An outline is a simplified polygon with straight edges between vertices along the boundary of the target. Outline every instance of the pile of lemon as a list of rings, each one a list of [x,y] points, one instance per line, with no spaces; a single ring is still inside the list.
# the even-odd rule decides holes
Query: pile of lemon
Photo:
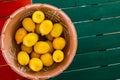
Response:
[[[45,15],[42,11],[38,10],[40,11],[35,11],[32,15],[32,17],[27,17],[22,20],[22,27],[21,27],[16,31],[15,36],[16,43],[21,46],[21,52],[20,50],[17,54],[17,60],[20,65],[25,66],[29,66],[29,68],[33,71],[38,71],[42,70],[44,66],[48,67],[52,65],[56,62],[57,63],[59,63],[63,61],[64,59],[64,52],[62,51],[64,48],[66,44],[66,42],[64,38],[62,37],[61,36],[63,32],[63,25],[59,23],[54,23],[50,20],[45,19]],[[44,40],[41,38],[45,37],[46,39]]]

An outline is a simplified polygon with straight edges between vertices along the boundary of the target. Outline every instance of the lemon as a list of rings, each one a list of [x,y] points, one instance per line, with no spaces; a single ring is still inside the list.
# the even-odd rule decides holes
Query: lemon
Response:
[[[15,35],[15,39],[17,43],[18,44],[22,43],[24,37],[27,33],[27,32],[24,28],[20,28],[16,31]]]
[[[57,51],[54,51],[53,56],[53,60],[56,62],[62,62],[64,58],[64,54],[63,51],[59,50],[55,50]]]
[[[35,28],[35,24],[32,20],[31,18],[24,18],[22,22],[23,27],[29,32],[34,32]]]
[[[35,31],[37,34],[40,34],[39,28],[40,26],[40,24],[36,24]]]
[[[54,50],[52,44],[53,43],[49,40],[47,41],[45,41],[49,44],[50,48],[48,52],[52,53]]]
[[[61,50],[65,47],[66,43],[65,39],[61,37],[57,37],[59,38],[55,38],[53,41],[53,45],[54,49],[60,49]]]
[[[34,44],[35,46],[35,44],[38,40],[38,35],[35,33],[29,33],[24,37],[23,42],[23,44],[28,47],[32,47]]]
[[[53,40],[53,36],[52,38],[51,34],[47,34],[46,37],[48,40]]]
[[[63,29],[63,26],[59,23],[55,23],[51,32],[51,36],[55,37],[59,37],[62,33]]]
[[[36,23],[40,23],[45,19],[45,15],[44,14],[42,11],[35,11],[32,16],[32,20]]]
[[[24,51],[25,51],[30,54],[32,51],[32,47],[28,47],[22,44],[21,46],[21,50]]]
[[[43,68],[43,64],[41,60],[37,58],[32,58],[29,63],[29,66],[31,70],[35,71],[39,71]]]
[[[37,42],[34,46],[34,51],[37,53],[42,54],[47,53],[50,49],[50,47],[48,43],[44,41],[41,41]]]
[[[24,66],[28,64],[30,59],[28,54],[24,51],[20,51],[17,56],[17,59],[19,64]]]
[[[37,53],[33,51],[31,54],[31,58],[40,58],[40,54]]]
[[[42,36],[45,35],[49,34],[51,31],[53,27],[53,24],[51,20],[44,20],[40,25],[39,30]]]
[[[50,53],[46,53],[42,55],[41,56],[40,58],[43,63],[44,66],[51,66],[52,65],[54,61],[53,62],[52,55]]]

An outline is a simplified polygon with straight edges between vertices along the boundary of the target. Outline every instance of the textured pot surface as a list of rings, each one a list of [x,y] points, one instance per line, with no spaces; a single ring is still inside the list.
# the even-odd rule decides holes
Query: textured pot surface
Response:
[[[33,4],[35,5],[30,5],[23,7],[19,9],[10,16],[10,17],[5,24],[2,31],[1,36],[1,47],[3,55],[7,63],[14,71],[23,76],[27,78],[34,79],[46,79],[57,76],[58,75],[61,73],[69,66],[73,59],[76,53],[77,45],[77,35],[73,24],[69,18],[64,12],[57,8],[53,6],[46,4]],[[21,28],[21,21],[26,17],[30,17],[34,11],[39,10],[40,10],[44,12],[46,16],[46,19],[48,19],[52,20],[53,23],[59,22],[64,26],[64,30],[63,35],[66,40],[67,44],[64,50],[65,57],[63,61],[64,62],[58,63],[54,63],[51,67],[47,68],[42,68],[44,69],[38,72],[34,72],[29,69],[26,67],[20,66],[17,61],[16,56],[18,52],[20,49],[18,45],[16,43],[14,37],[16,31],[20,26]]]

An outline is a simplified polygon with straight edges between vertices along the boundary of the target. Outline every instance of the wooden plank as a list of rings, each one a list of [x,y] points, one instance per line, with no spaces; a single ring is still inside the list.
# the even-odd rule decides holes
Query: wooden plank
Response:
[[[76,69],[80,69],[84,68],[97,66],[110,64],[115,63],[116,63],[120,62],[120,50],[113,50],[109,51],[97,52],[92,53],[82,54],[76,55],[72,64],[71,65],[66,71],[68,71]]]
[[[0,70],[0,79],[3,80],[15,80],[19,78],[19,79],[22,78],[24,77],[22,77],[13,71],[9,66],[4,66],[6,67],[1,67]]]
[[[1,32],[4,24],[7,19],[8,18],[0,18],[0,32]]]
[[[118,32],[120,31],[120,18],[113,18],[115,19],[101,20],[91,22],[77,23],[76,22],[75,26],[78,36],[78,38],[85,36],[89,36],[101,34],[105,33]]]
[[[6,65],[7,64],[4,59],[2,55],[2,52],[0,50],[0,67],[2,65]]]
[[[106,67],[102,67],[98,68],[100,67],[91,69],[83,70],[77,70],[65,72],[58,76],[52,79],[57,80],[75,80],[73,79],[82,80],[114,80],[118,78],[120,78],[120,63],[119,65],[115,65]]]
[[[14,12],[16,10],[21,7],[26,5],[31,4],[31,0],[15,0],[13,1],[9,2],[11,1],[5,2],[0,2],[0,16],[8,16]]]
[[[111,35],[102,36],[92,37],[82,38],[78,39],[78,46],[77,53],[82,53],[96,51],[103,50],[111,48],[120,47],[120,34],[113,34]]]
[[[0,0],[0,2],[11,2],[16,0]]]
[[[70,65],[66,71],[68,71],[76,69],[81,69],[93,67],[99,66],[103,66],[116,63],[120,63],[120,49],[116,49],[116,50],[103,51],[93,52],[82,54],[76,54],[76,56],[75,56],[73,61],[71,65]]]
[[[78,0],[55,0],[57,1],[51,0],[33,0],[33,3],[43,3],[47,4],[45,3],[53,5],[60,8],[66,7],[77,6],[78,6]]]
[[[51,0],[33,0],[33,3],[45,3],[53,5],[59,7],[59,8],[72,7],[84,5],[89,5],[93,4],[104,3],[111,2],[120,1],[118,0],[55,0],[57,1]]]
[[[69,17],[70,17],[73,22],[75,22],[89,20],[102,18],[106,18],[116,16],[120,16],[120,7],[119,9],[120,5],[120,2],[115,3],[102,5],[100,5],[85,7],[78,7],[63,9],[63,11],[65,11]]]

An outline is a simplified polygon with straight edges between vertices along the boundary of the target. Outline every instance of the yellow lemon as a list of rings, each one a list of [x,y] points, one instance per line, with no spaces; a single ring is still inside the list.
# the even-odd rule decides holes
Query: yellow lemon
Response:
[[[18,44],[22,43],[24,37],[27,33],[27,32],[24,28],[20,28],[16,31],[15,35],[15,39],[17,43]]]
[[[40,54],[37,53],[33,51],[31,54],[31,58],[40,58]]]
[[[29,33],[24,37],[23,42],[23,44],[28,47],[32,47],[34,44],[35,46],[35,44],[38,40],[38,35],[35,33]]]
[[[32,47],[28,47],[22,44],[21,46],[21,50],[24,51],[25,51],[30,54],[32,51]]]
[[[19,64],[24,66],[28,64],[30,59],[28,54],[24,51],[20,51],[17,55],[18,62]]]
[[[51,36],[55,37],[59,37],[62,33],[63,29],[63,26],[59,23],[55,23],[51,32]]]
[[[42,11],[35,11],[32,16],[32,20],[36,23],[40,23],[45,19],[45,15],[44,14]]]
[[[24,18],[22,22],[23,27],[29,32],[34,32],[35,28],[35,24],[32,20],[31,18]]]
[[[34,51],[37,53],[42,54],[47,53],[50,49],[50,47],[48,43],[44,41],[40,41],[36,43],[34,47]]]
[[[57,37],[59,38],[55,38],[53,41],[53,45],[54,49],[60,49],[61,50],[65,47],[66,43],[65,39],[61,37]]]
[[[35,31],[37,34],[40,34],[39,28],[40,26],[40,24],[36,24]]]
[[[43,64],[41,60],[37,58],[32,58],[29,63],[29,66],[31,70],[35,71],[39,71],[43,68]]]
[[[50,53],[46,53],[42,55],[41,56],[40,58],[43,63],[44,66],[51,66],[52,65],[54,61],[53,62],[52,55]]]
[[[52,44],[53,43],[49,40],[47,41],[46,41],[49,45],[50,46],[50,50],[48,52],[52,53],[54,50]]]
[[[49,34],[51,31],[53,27],[53,24],[51,20],[44,20],[40,25],[39,30],[42,36],[45,35]]]
[[[52,38],[51,34],[47,34],[46,37],[48,40],[53,40],[53,36]]]
[[[55,50],[57,51],[54,51],[53,56],[53,60],[56,62],[62,62],[64,58],[64,54],[63,51],[59,50]]]

